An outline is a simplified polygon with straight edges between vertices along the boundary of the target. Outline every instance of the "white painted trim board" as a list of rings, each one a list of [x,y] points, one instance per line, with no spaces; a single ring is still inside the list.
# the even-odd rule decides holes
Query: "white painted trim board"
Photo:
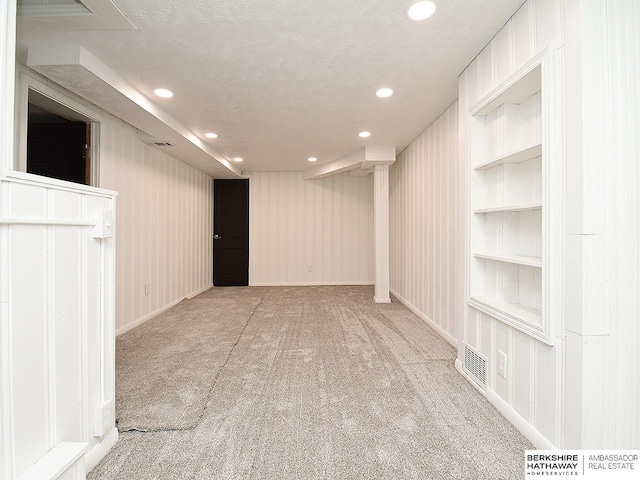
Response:
[[[492,389],[488,385],[485,392],[464,372],[462,361],[458,358],[455,359],[455,367],[477,390],[485,396],[490,403],[534,445],[536,449],[545,450],[556,450],[557,448],[540,432],[515,410]]]
[[[105,434],[98,443],[93,446],[85,455],[84,459],[86,472],[90,472],[107,454],[114,445],[115,445],[119,438],[119,431],[114,427]]]
[[[136,320],[118,328],[115,333],[116,337],[121,335],[139,326],[164,312],[170,308],[176,305],[185,299],[189,299],[193,298],[198,295],[205,292],[213,287],[213,283],[201,289],[191,293],[186,296],[168,304]]]
[[[408,308],[416,315],[424,321],[444,339],[457,350],[458,348],[458,343],[457,339],[439,325],[398,293],[394,289],[390,288],[390,293],[395,296],[398,300]]]
[[[88,445],[86,442],[61,442],[27,469],[18,479],[21,480],[52,480],[56,479],[72,468],[77,461],[81,459]]]

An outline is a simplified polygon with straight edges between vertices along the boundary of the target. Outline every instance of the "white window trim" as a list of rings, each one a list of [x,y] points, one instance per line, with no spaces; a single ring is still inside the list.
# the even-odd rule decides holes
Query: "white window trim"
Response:
[[[62,88],[55,85],[51,85],[46,78],[36,78],[36,74],[19,64],[16,69],[17,75],[15,101],[15,144],[13,169],[7,169],[7,176],[12,176],[12,172],[20,172],[27,175],[33,175],[27,173],[27,142],[28,120],[28,96],[29,90],[33,90],[72,110],[89,119],[91,124],[91,148],[90,152],[91,162],[90,187],[99,187],[100,155],[100,124],[103,120],[101,115],[95,110],[65,94]],[[18,175],[18,177],[24,178],[24,175]]]

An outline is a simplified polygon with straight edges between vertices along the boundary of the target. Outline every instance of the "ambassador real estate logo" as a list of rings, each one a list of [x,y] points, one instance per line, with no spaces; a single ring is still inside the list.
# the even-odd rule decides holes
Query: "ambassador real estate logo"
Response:
[[[594,479],[635,479],[640,478],[640,451],[595,451],[581,450],[577,451],[557,450],[527,450],[525,454],[525,478],[546,477],[564,477],[571,476]]]

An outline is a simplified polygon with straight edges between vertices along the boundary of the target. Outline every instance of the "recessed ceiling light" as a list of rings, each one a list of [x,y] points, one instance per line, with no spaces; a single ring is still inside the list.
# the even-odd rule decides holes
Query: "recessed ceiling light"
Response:
[[[393,90],[389,88],[381,88],[376,91],[376,95],[379,97],[384,98],[389,97],[393,95]]]
[[[237,162],[243,162],[243,158],[239,157],[236,157],[232,159],[234,160],[232,161]]]
[[[363,131],[358,134],[360,138],[366,138],[371,136],[371,133],[367,131]]]
[[[418,21],[424,20],[430,17],[434,14],[436,9],[436,5],[431,1],[418,1],[409,6],[406,12],[407,15],[411,20]]]
[[[206,134],[205,132],[205,137],[212,139],[214,139],[218,137],[218,135],[216,133],[208,132]]]
[[[308,160],[310,162],[316,162],[317,160],[317,158],[315,157],[309,157]]]
[[[167,89],[162,88],[158,88],[154,90],[155,95],[156,95],[163,98],[170,98],[174,96],[173,92]]]

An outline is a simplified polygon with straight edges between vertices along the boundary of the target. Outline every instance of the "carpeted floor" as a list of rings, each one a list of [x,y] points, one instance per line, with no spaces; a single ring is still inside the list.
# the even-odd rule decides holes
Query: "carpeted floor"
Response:
[[[117,419],[121,440],[87,478],[93,479],[521,479],[524,471],[524,450],[533,447],[454,369],[455,350],[400,303],[375,305],[372,287],[255,287],[247,288],[215,288],[172,309],[117,339],[116,386]]]

